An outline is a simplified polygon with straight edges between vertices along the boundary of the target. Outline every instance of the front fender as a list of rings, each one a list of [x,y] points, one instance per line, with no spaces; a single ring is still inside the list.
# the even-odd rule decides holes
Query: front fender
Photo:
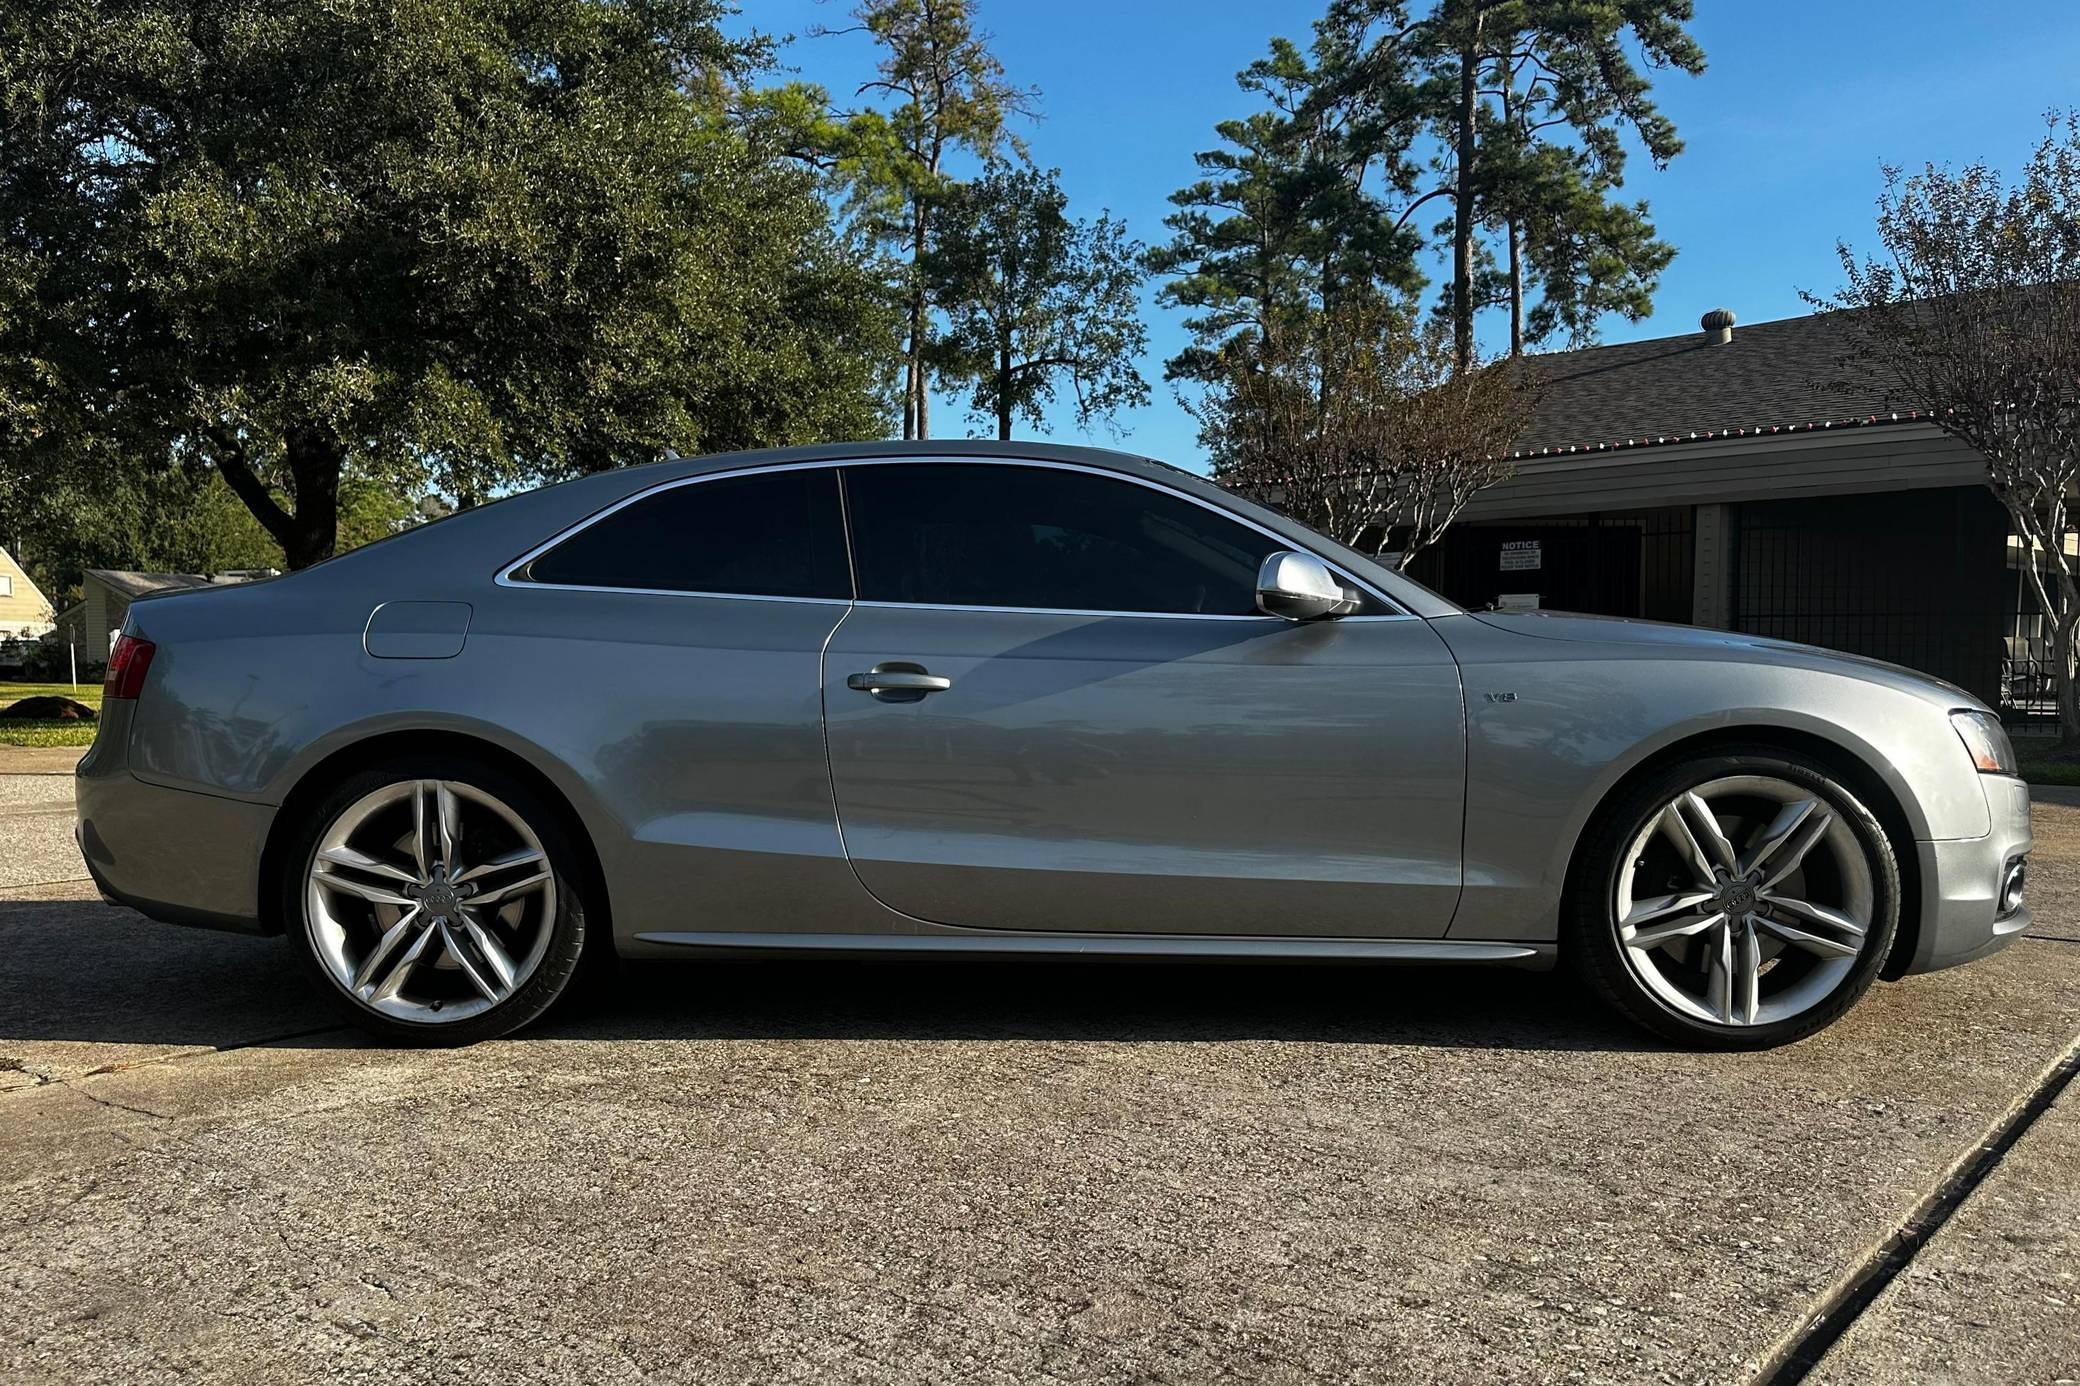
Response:
[[[1558,937],[1558,912],[1574,852],[1595,814],[1622,779],[1671,748],[1703,736],[1780,731],[1819,740],[1867,770],[1894,798],[1915,840],[1971,839],[1988,833],[1990,820],[1983,786],[1949,725],[1944,701],[1895,680],[1871,680],[1818,659],[1728,657],[1687,649],[1529,639],[1467,619],[1440,623],[1464,670],[1468,703],[1468,777],[1464,896],[1449,936],[1536,941]]]

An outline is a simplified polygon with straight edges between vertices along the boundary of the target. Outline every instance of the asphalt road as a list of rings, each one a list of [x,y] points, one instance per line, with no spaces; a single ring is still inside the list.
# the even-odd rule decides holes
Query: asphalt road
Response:
[[[0,777],[0,1373],[10,1381],[906,1382],[1779,1381],[1809,1322],[1883,1267],[1893,1271],[1813,1368],[1810,1381],[2055,1381],[2080,1375],[2080,1084],[1976,1165],[2080,1041],[2080,809],[2040,808],[2036,934],[1982,965],[1881,988],[1829,1033],[1773,1054],[1714,1057],[1659,1049],[1554,978],[1508,973],[1271,967],[734,964],[632,969],[602,995],[517,1039],[447,1053],[374,1050],[333,1025],[278,943],[164,928],[95,901],[66,845],[68,780]],[[1920,1229],[1906,1253],[1884,1253],[1902,1226]]]

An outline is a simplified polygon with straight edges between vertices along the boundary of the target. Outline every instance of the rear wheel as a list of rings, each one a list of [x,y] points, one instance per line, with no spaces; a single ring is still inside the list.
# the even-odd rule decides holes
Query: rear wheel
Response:
[[[1799,1039],[1835,1021],[1866,991],[1891,949],[1899,918],[1899,871],[1889,840],[1867,806],[1823,765],[1782,751],[1756,750],[1716,754],[1677,764],[1633,788],[1591,828],[1567,910],[1565,945],[1579,973],[1620,1010],[1659,1034],[1691,1045],[1733,1049],[1763,1048]]]
[[[585,949],[585,916],[574,871],[575,855],[555,813],[525,784],[477,763],[450,757],[413,757],[374,768],[339,784],[311,813],[289,859],[299,867],[284,883],[284,906],[296,947],[322,987],[357,1025],[387,1039],[426,1044],[458,1044],[509,1033],[539,1017],[565,990]]]

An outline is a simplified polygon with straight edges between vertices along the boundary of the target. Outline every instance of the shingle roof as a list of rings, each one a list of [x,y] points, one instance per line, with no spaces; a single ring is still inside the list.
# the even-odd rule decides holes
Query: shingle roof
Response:
[[[1874,417],[1912,411],[1896,385],[1863,366],[1842,363],[1856,341],[1855,312],[1831,312],[1735,327],[1730,343],[1714,345],[1698,330],[1679,336],[1539,355],[1549,385],[1533,425],[1515,446],[1518,456],[1567,449],[1686,439],[1692,434],[1769,431],[1778,426],[1872,421]]]
[[[207,587],[251,580],[247,575],[225,575],[216,577],[181,573],[159,573],[118,570],[89,569],[85,572],[133,599],[159,592]]]

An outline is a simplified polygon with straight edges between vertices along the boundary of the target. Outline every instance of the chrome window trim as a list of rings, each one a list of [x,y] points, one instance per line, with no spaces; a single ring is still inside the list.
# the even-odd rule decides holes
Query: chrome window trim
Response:
[[[862,599],[850,604],[863,609],[928,610],[973,613],[1020,614],[1121,619],[1185,620],[1243,622],[1264,622],[1286,625],[1295,624],[1284,618],[1261,612],[1243,614],[1133,611],[1094,609],[972,605],[868,600]],[[1400,612],[1360,614],[1335,618],[1339,622],[1375,622],[1421,619],[1412,615]]]
[[[1148,478],[1085,464],[1045,459],[993,458],[976,455],[934,455],[820,459],[787,463],[764,464],[669,479],[631,494],[580,519],[501,568],[493,580],[502,587],[645,595],[790,602],[889,609],[942,610],[1074,616],[1283,622],[1282,618],[1263,613],[1237,614],[991,606],[904,602],[551,583],[516,577],[516,573],[544,553],[622,509],[667,491],[717,480],[788,471],[898,465],[975,465],[1037,468],[1081,473],[1138,485],[1182,501],[1319,559],[1342,581],[1392,608],[1389,612],[1352,615],[1337,620],[1365,622],[1421,619],[1386,593],[1355,577],[1333,560],[1246,517]],[[848,567],[854,562],[849,506],[843,511]]]
[[[516,578],[508,582],[503,574],[497,579],[498,585],[516,588],[572,592],[739,601],[771,602],[847,608],[855,604],[851,599],[840,597],[804,597],[697,590],[607,586],[586,584],[553,583]]]

